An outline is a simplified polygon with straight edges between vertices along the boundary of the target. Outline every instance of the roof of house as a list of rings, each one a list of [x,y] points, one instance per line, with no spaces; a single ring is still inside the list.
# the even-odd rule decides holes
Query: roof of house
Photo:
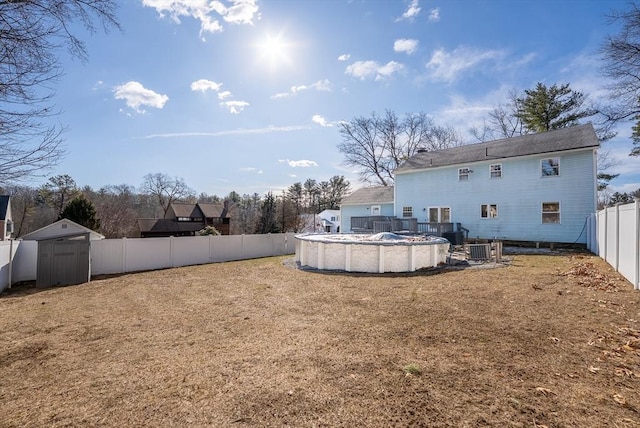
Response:
[[[0,195],[0,220],[5,220],[7,215],[9,205],[10,197],[9,195]]]
[[[228,217],[228,212],[224,205],[219,204],[209,203],[198,203],[199,206],[203,213],[206,218],[221,218]]]
[[[68,219],[62,219],[22,236],[18,239],[27,240],[40,240],[65,237],[66,236],[73,236],[85,233],[90,233],[90,240],[102,239],[106,238],[103,235],[72,221]]]
[[[196,232],[204,228],[204,224],[201,222],[181,222],[170,219],[138,219],[137,221],[139,229],[141,233],[173,233],[192,232]]]
[[[176,217],[201,218],[203,217],[208,218],[221,218],[228,217],[228,212],[224,205],[211,203],[172,203],[170,206]]]
[[[394,173],[402,173],[416,170],[455,165],[466,164],[494,159],[500,159],[573,150],[599,147],[599,141],[596,135],[592,124],[580,125],[542,133],[532,134],[480,143],[461,146],[443,150],[418,153],[407,160],[396,169]]]
[[[394,203],[394,186],[379,186],[377,187],[367,187],[358,189],[349,195],[343,198],[342,205],[349,205],[379,203]]]
[[[203,214],[198,205],[199,204],[188,203],[171,203],[170,207],[176,217],[199,218],[203,218]]]

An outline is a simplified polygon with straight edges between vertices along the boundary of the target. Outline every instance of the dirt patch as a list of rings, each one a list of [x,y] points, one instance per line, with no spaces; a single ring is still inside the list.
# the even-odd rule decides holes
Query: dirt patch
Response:
[[[273,258],[172,269],[95,280],[88,284],[47,290],[17,289],[0,297],[0,426],[201,426],[246,427],[280,426],[567,427],[640,427],[640,294],[596,256],[565,254],[511,255],[509,264],[499,269],[461,269],[401,274],[355,274],[298,270],[283,264],[289,258]]]

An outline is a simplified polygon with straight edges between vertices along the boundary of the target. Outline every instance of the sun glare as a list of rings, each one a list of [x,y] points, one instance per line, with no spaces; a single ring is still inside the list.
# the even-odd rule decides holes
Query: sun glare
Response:
[[[259,57],[262,62],[267,62],[272,69],[275,69],[284,64],[289,64],[291,60],[289,51],[291,44],[287,42],[281,34],[277,35],[278,36],[268,35],[257,45],[258,53]]]

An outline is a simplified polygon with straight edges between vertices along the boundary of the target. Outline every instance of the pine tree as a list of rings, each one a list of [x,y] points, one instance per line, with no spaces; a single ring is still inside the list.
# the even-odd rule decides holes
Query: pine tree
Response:
[[[65,218],[93,230],[98,230],[100,226],[100,221],[96,217],[96,210],[92,203],[82,195],[80,195],[68,203],[60,215],[61,219]]]

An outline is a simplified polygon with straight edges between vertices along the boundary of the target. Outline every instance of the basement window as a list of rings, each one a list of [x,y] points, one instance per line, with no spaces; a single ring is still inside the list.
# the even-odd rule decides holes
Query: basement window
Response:
[[[403,207],[402,211],[403,213],[403,217],[412,217],[413,215],[412,211],[412,207]]]

